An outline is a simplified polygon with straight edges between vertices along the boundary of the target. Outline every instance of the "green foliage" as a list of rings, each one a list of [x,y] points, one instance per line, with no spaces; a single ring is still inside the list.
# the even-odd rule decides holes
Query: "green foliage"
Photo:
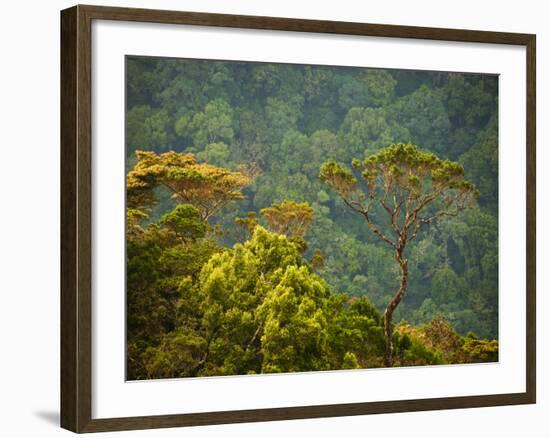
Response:
[[[473,146],[462,155],[460,159],[468,171],[468,174],[480,189],[480,204],[486,207],[496,214],[498,206],[498,128],[496,116],[493,116],[484,130],[480,131]]]
[[[261,338],[262,372],[279,372],[300,371],[329,369],[328,354],[328,337],[327,304],[330,296],[327,288],[323,281],[311,274],[306,266],[298,267],[294,265],[289,267],[277,275],[280,279],[274,288],[268,291],[264,300],[258,310],[258,314],[264,324],[264,331]]]
[[[263,372],[262,339],[265,328],[257,309],[275,287],[288,270],[283,289],[292,286],[287,298],[303,310],[286,316],[269,307],[274,322],[283,317],[290,335],[271,330],[265,350],[272,371],[315,367],[330,369],[383,366],[384,337],[380,313],[391,297],[399,277],[392,250],[371,233],[365,233],[363,218],[352,213],[325,183],[338,180],[339,188],[355,194],[376,178],[374,167],[387,166],[393,179],[412,191],[453,181],[453,192],[470,191],[469,180],[480,190],[477,206],[457,216],[450,216],[422,230],[408,248],[410,290],[394,315],[421,328],[442,315],[456,332],[461,344],[452,353],[426,336],[397,335],[396,346],[401,364],[472,362],[498,358],[498,330],[498,78],[488,75],[256,63],[127,57],[127,160],[129,173],[127,227],[128,374],[138,378],[254,373]],[[260,212],[285,202],[307,203],[314,212],[306,234],[292,236],[261,250],[260,236],[254,237],[258,223],[269,225]],[[291,262],[275,257],[268,270],[275,272],[278,262],[287,267],[266,287],[248,261],[244,270],[224,268],[205,283],[201,273],[212,260],[228,256],[237,265],[244,250],[249,258],[270,259],[269,254],[292,252]],[[241,287],[236,279],[260,282],[242,306],[227,303],[223,297],[226,283]],[[291,359],[290,350],[306,354],[290,337],[311,336],[312,357]],[[425,176],[402,170],[417,160],[432,168]],[[390,222],[380,224],[380,233],[391,234]],[[421,145],[424,150],[406,152],[408,143]],[[430,154],[438,154],[438,165],[428,164]],[[380,151],[393,143],[397,149],[384,155]],[[467,341],[466,332],[473,331],[480,339]],[[384,217],[382,208],[371,210],[375,218]],[[355,157],[356,167],[343,166]],[[368,164],[365,159],[373,155],[379,157]],[[325,287],[330,298],[322,298]]]
[[[370,367],[378,367],[383,365],[383,355],[385,346],[381,315],[366,297],[349,299],[343,295],[336,295],[333,299],[340,310],[330,319],[331,327],[330,345],[332,369],[349,368],[349,355],[352,354],[361,368]]]
[[[338,188],[340,192],[346,196],[355,191],[357,187],[357,180],[350,170],[333,160],[329,160],[321,166],[320,176],[321,180],[327,182],[331,185]]]
[[[389,115],[387,110],[383,108],[369,108],[353,107],[348,112],[339,130],[339,137],[344,145],[343,154],[339,154],[343,160],[348,161],[355,157],[364,157],[391,143],[398,141],[404,142],[409,140],[411,137],[407,128],[395,122]]]
[[[447,141],[452,127],[451,122],[447,113],[441,91],[439,89],[422,84],[419,88],[410,94],[399,99],[388,109],[390,119],[394,120],[401,127],[407,129],[410,134],[409,140],[416,144],[422,144],[424,148],[431,150],[439,154],[452,149],[451,144]]]
[[[181,204],[169,213],[165,214],[160,220],[160,224],[165,226],[184,240],[195,240],[205,236],[207,229],[207,225],[201,220],[200,211],[190,204]]]
[[[215,99],[206,105],[203,112],[196,113],[189,124],[189,126],[193,133],[192,136],[194,144],[198,149],[212,143],[232,140],[234,135],[233,126],[233,111],[230,105],[222,99]],[[180,118],[180,130],[183,123]]]
[[[415,338],[413,338],[410,343],[400,344],[401,349],[398,347],[398,357],[400,356],[401,363],[398,364],[401,366],[411,366],[434,365],[438,365],[444,363],[440,352],[434,351],[430,349],[424,344]]]
[[[394,95],[394,90],[397,82],[389,71],[384,70],[368,69],[362,76],[362,80],[368,90],[370,97],[370,102],[372,106],[385,106],[390,103]]]
[[[460,294],[467,289],[467,285],[465,279],[460,277],[449,267],[444,267],[436,271],[432,280],[432,291],[431,295],[434,302],[438,305],[443,305],[447,303],[452,303],[456,302]]]
[[[296,127],[298,116],[298,108],[290,102],[284,100],[276,97],[268,97],[266,103],[265,110],[268,129],[266,133],[267,140],[277,145],[282,139],[286,132]]]
[[[342,369],[357,369],[362,367],[360,365],[355,354],[351,352],[346,352],[342,363]]]
[[[477,363],[494,362],[498,361],[498,340],[493,340],[479,339],[474,335],[470,333],[463,340],[463,344],[460,350],[456,354],[456,361],[459,363]]]
[[[198,153],[197,154],[197,158],[202,161],[208,162],[217,166],[223,166],[228,167],[229,148],[226,144],[222,143],[211,143],[206,145],[204,150]]]
[[[192,282],[197,278],[202,267],[219,248],[214,241],[206,236],[206,224],[200,221],[195,208],[188,205],[179,205],[170,213],[164,216],[159,223],[151,223],[145,227],[134,225],[131,233],[127,233],[126,255],[127,283],[127,308],[128,374],[134,378],[170,377],[171,369],[164,372],[157,367],[147,368],[148,362],[143,359],[146,351],[156,348],[171,337],[178,320],[178,315],[184,308],[188,319],[197,313],[191,304],[194,300],[193,295],[189,300],[189,289],[193,289]],[[184,300],[185,306],[182,307],[180,300]]]
[[[127,114],[127,150],[132,151],[139,149],[146,149],[166,150],[169,144],[170,134],[168,127],[169,120],[167,111],[163,109],[154,109],[147,105],[141,105],[132,108]]]
[[[437,316],[427,324],[417,327],[413,327],[405,323],[398,326],[396,330],[396,335],[399,340],[401,365],[419,365],[449,363],[453,364],[460,363],[485,363],[498,361],[498,340],[478,339],[474,334],[469,333],[465,336],[459,336],[447,319],[441,316]]]

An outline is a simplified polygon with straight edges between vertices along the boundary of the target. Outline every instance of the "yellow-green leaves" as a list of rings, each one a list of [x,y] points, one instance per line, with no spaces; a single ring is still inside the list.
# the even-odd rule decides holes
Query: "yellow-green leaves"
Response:
[[[409,206],[417,214],[431,206],[438,201],[443,200],[442,215],[446,214],[445,210],[452,212],[471,206],[479,194],[474,184],[464,177],[464,167],[456,162],[438,158],[435,154],[423,150],[412,144],[397,143],[387,147],[361,161],[357,159],[352,160],[352,167],[362,178],[366,185],[363,196],[357,196],[361,191],[353,171],[334,160],[329,160],[321,167],[320,178],[333,188],[348,204],[354,203],[356,210],[367,212],[367,206],[358,203],[356,199],[377,199],[389,213],[393,214],[392,220],[402,217],[405,205]],[[388,205],[393,198],[395,200],[393,207]]]
[[[232,171],[206,163],[199,163],[192,153],[184,153],[170,152],[159,154],[152,152],[136,151],[138,161],[127,177],[127,192],[128,206],[136,208],[149,208],[155,201],[153,190],[160,185],[166,188],[172,193],[172,198],[178,203],[189,203],[198,209],[202,220],[207,220],[229,202],[233,200],[244,199],[242,189],[250,183],[250,177],[242,173]]]
[[[284,200],[280,203],[274,204],[270,207],[261,210],[261,214],[266,220],[271,231],[291,237],[304,236],[311,225],[313,220],[313,210],[307,202],[299,203],[292,201]]]
[[[357,188],[357,180],[349,169],[333,160],[330,160],[322,165],[320,172],[320,179],[330,185],[336,192],[341,193],[344,197],[349,195]]]

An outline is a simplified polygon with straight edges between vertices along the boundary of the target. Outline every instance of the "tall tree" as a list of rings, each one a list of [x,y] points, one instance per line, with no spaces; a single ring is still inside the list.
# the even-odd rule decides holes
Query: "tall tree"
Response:
[[[406,293],[409,274],[407,258],[405,252],[408,244],[416,238],[421,228],[444,216],[455,216],[463,210],[473,205],[478,192],[473,183],[464,177],[464,168],[458,163],[441,159],[429,152],[423,151],[412,144],[393,144],[363,161],[353,160],[354,171],[360,174],[362,181],[358,180],[353,171],[333,160],[326,162],[321,169],[320,176],[340,197],[348,208],[363,216],[369,229],[381,240],[390,246],[394,251],[394,257],[400,268],[400,283],[399,288],[386,307],[384,314],[384,331],[386,339],[385,365],[389,367],[393,366],[393,338],[392,315]],[[379,220],[382,215],[386,220]]]
[[[250,183],[250,177],[240,172],[234,172],[205,163],[199,163],[192,153],[177,153],[172,151],[160,154],[154,152],[136,151],[137,162],[132,170],[127,174],[127,198],[129,207],[140,209],[151,205],[155,198],[154,190],[159,186],[163,186],[172,193],[172,198],[179,204],[190,204],[199,210],[201,219],[205,221],[231,201],[245,198],[241,190]]]

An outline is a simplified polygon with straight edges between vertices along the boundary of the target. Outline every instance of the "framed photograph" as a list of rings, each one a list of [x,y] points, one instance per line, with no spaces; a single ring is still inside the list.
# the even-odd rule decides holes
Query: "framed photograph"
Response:
[[[61,12],[61,426],[75,432],[88,432],[278,420],[536,403],[535,291],[535,35],[481,31],[88,6],[76,6]]]

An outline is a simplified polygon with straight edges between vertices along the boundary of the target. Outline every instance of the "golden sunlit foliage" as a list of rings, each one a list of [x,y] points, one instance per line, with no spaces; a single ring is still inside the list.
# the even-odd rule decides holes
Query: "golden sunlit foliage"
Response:
[[[160,154],[136,150],[137,163],[127,176],[127,192],[128,206],[136,208],[143,208],[154,201],[154,189],[159,186],[167,188],[172,194],[172,198],[178,203],[185,203],[193,205],[198,209],[203,220],[207,220],[231,200],[243,199],[242,189],[251,182],[249,177],[239,172],[235,172],[205,163],[199,163],[193,154],[187,153],[177,153],[172,151]]]
[[[280,203],[274,204],[270,207],[261,210],[261,214],[267,221],[269,229],[273,232],[286,235],[289,237],[303,237],[311,225],[313,220],[313,210],[307,202],[300,203],[285,200]]]

